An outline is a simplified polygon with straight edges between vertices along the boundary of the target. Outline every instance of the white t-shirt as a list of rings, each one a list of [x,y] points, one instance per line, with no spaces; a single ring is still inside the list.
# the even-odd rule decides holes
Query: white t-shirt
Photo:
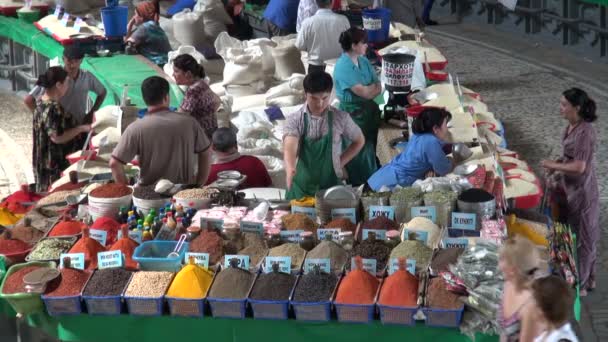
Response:
[[[578,342],[578,339],[576,335],[573,331],[569,322],[558,329],[550,331],[546,331],[542,333],[534,339],[534,342],[559,342],[561,341]]]

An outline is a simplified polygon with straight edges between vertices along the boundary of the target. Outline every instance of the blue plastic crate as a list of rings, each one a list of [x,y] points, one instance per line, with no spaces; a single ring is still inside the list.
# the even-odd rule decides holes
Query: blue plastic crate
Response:
[[[42,298],[48,313],[50,316],[77,315],[82,313],[82,304],[80,295],[72,296],[54,297],[44,296],[43,294]]]
[[[291,304],[294,310],[296,320],[314,322],[326,322],[331,320],[331,301],[313,303],[290,301]]]
[[[248,299],[249,302],[252,308],[254,318],[257,319],[284,320],[288,319],[289,300],[280,301],[276,301],[258,300]]]
[[[350,323],[370,323],[374,319],[375,309],[375,305],[373,304],[368,305],[352,304],[342,304],[334,303],[336,309],[337,317],[339,322]]]
[[[378,305],[378,307],[382,324],[386,324],[403,325],[412,326],[416,324],[415,316],[419,309],[418,307],[402,307],[383,305]]]
[[[122,311],[122,305],[121,296],[82,296],[83,299],[86,305],[87,310],[90,315],[120,315]]]
[[[233,299],[211,298],[207,298],[207,302],[210,304],[211,312],[212,316],[216,318],[229,318],[244,319],[246,316],[246,305],[247,299]]]
[[[203,298],[199,299],[193,299],[170,297],[166,297],[169,307],[170,313],[172,316],[187,317],[205,317],[205,301]]]
[[[133,260],[138,262],[142,271],[159,271],[176,272],[180,270],[182,261],[184,260],[185,254],[188,250],[188,243],[184,243],[181,249],[178,257],[166,257],[169,253],[173,252],[177,244],[177,241],[146,241],[136,248],[133,255]]]
[[[133,315],[144,316],[161,316],[163,313],[164,296],[154,298],[142,297],[129,297],[125,296],[124,298],[127,304],[129,314]]]
[[[459,327],[461,322],[464,309],[464,305],[459,309],[450,309],[428,308],[424,308],[422,309],[426,317],[425,323],[427,326],[440,327]]]

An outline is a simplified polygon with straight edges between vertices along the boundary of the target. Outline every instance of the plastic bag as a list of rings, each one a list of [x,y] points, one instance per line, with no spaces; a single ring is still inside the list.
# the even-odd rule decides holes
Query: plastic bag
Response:
[[[420,187],[423,192],[430,192],[438,190],[453,191],[459,193],[472,187],[466,178],[454,175],[443,177],[430,177],[423,180],[418,180],[414,182],[412,186]]]
[[[203,18],[199,13],[193,12],[187,8],[172,17],[174,36],[177,41],[184,45],[199,46],[204,45],[206,41],[205,39],[203,27]]]
[[[272,75],[274,72],[274,60],[272,56],[271,48],[276,46],[276,43],[266,38],[262,38],[245,41],[241,41],[228,35],[226,32],[221,32],[215,40],[214,45],[217,53],[227,62],[229,59],[229,50],[233,48],[240,49],[245,49],[247,48],[256,49],[260,51],[262,58],[262,70],[265,75]]]
[[[227,27],[225,26],[233,24],[232,20],[226,11],[221,0],[198,0],[194,8],[194,11],[201,13],[204,23],[204,33],[208,41],[215,41],[221,32],[227,32]]]

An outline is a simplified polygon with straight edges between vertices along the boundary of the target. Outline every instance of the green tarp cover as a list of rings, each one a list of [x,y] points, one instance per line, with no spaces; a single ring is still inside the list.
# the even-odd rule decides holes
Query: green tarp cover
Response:
[[[320,342],[324,341],[339,342],[372,341],[425,341],[446,342],[471,341],[456,329],[429,327],[420,324],[414,327],[383,325],[378,322],[370,324],[349,324],[332,321],[327,323],[308,323],[291,320],[284,321],[244,319],[240,320],[206,318],[186,318],[165,316],[157,317],[139,317],[126,315],[116,316],[94,316],[84,315],[54,318],[44,314],[37,314],[26,317],[28,323],[63,341],[104,342],[165,342],[169,341],[190,342],[210,341],[215,342],[247,342],[251,341],[280,342]],[[477,335],[476,342],[498,342],[498,336]],[[0,299],[1,311],[8,315],[14,315],[7,302]]]
[[[141,94],[140,87],[143,80],[150,76],[158,75],[157,70],[143,61],[141,56],[123,55],[116,55],[109,58],[86,57],[82,64],[82,68],[90,71],[99,79],[109,92],[103,105],[114,104],[119,104],[125,84],[129,85],[128,94],[134,104],[141,108],[145,107]],[[0,16],[0,35],[26,46],[51,59],[63,55],[63,46],[39,30],[33,25],[22,21],[15,18]],[[170,88],[171,106],[179,107],[184,95],[177,85],[172,83]]]

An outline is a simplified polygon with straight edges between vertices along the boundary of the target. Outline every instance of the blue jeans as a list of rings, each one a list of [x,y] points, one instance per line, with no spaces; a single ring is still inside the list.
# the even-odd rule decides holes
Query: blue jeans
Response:
[[[434,1],[435,0],[425,0],[425,1],[422,14],[422,20],[425,21],[431,20],[430,19],[430,14]]]

